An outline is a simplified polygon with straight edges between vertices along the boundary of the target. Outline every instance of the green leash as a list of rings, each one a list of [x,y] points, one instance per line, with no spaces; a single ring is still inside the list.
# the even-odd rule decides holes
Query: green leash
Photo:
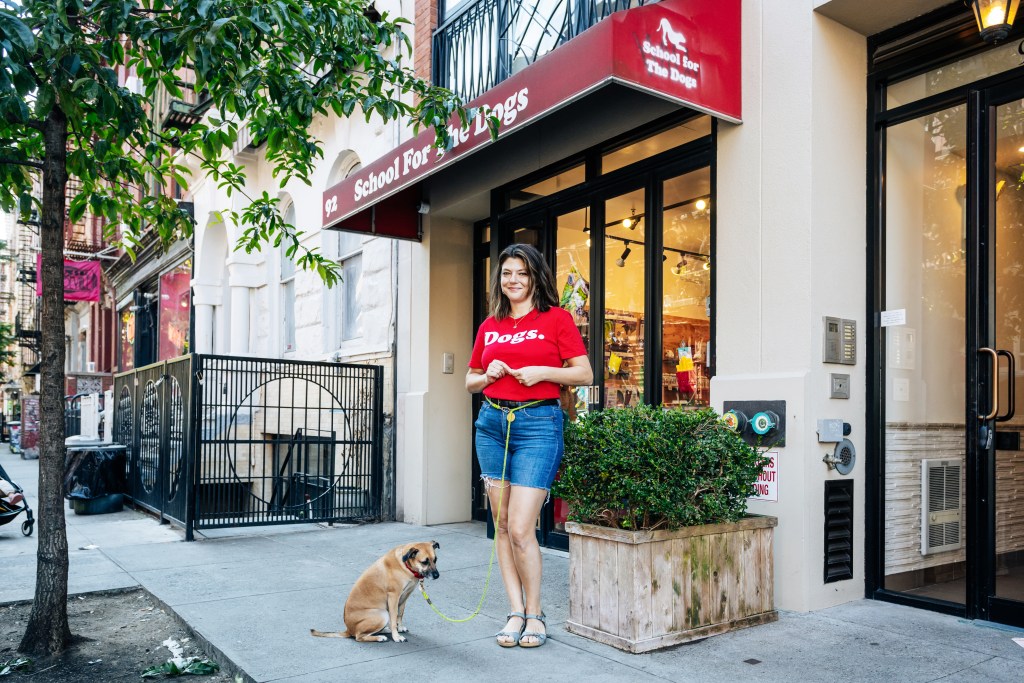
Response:
[[[435,606],[425,590],[423,578],[419,580],[419,589],[427,603],[435,613],[448,622],[459,623],[467,622],[478,616],[487,595],[495,557],[498,538],[498,525],[496,524],[484,589],[479,602],[474,611],[467,617],[459,619],[448,617]],[[538,400],[515,408],[507,409],[502,408],[485,396],[487,403],[496,409],[506,413],[506,433],[501,482],[505,482],[505,476],[511,428],[512,424],[515,420],[515,412],[542,402]],[[502,496],[499,497],[495,519],[500,520],[501,502]]]

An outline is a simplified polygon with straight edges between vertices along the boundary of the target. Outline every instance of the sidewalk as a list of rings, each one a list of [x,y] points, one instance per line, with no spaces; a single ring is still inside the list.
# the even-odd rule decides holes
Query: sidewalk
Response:
[[[781,612],[779,621],[650,654],[631,655],[568,633],[562,626],[567,616],[568,554],[545,550],[544,592],[550,639],[538,650],[503,649],[494,644],[493,634],[502,627],[507,606],[496,566],[481,615],[466,624],[443,622],[415,591],[407,604],[408,642],[369,644],[311,637],[308,629],[341,630],[341,609],[349,588],[365,567],[391,547],[409,541],[438,540],[440,579],[426,584],[434,604],[454,618],[468,615],[478,603],[486,575],[490,546],[482,524],[471,523],[426,527],[395,523],[330,528],[310,525],[205,532],[196,542],[184,543],[183,533],[129,509],[111,515],[79,516],[67,511],[71,594],[140,585],[162,601],[222,656],[220,660],[258,682],[323,683],[342,681],[474,681],[495,679],[518,681],[834,681],[1022,681],[1024,649],[1011,639],[1024,633],[882,602],[863,600],[808,614]],[[0,604],[33,598],[36,537],[23,537],[17,524],[0,526]],[[38,461],[21,461],[1,444],[0,461],[36,507]]]

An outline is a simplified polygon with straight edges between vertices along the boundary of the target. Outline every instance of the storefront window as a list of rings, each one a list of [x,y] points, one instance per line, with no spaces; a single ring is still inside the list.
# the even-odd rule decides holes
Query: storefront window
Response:
[[[605,200],[605,307],[603,337],[605,407],[623,407],[643,403],[645,349],[644,338],[644,319],[646,292],[645,263],[647,221],[644,213],[645,191],[641,189]]]
[[[159,288],[160,305],[159,314],[159,337],[158,358],[162,360],[169,359],[189,353],[189,342],[191,294],[190,290],[191,274],[191,260],[187,260],[175,269],[161,276]]]
[[[965,85],[986,77],[1001,73],[1020,66],[1021,60],[1016,40],[958,61],[889,85],[886,89],[886,107],[890,109]]]
[[[122,309],[119,315],[119,338],[120,370],[125,371],[133,369],[134,364],[135,325],[136,321],[135,316],[127,307]]]
[[[663,231],[662,364],[662,403],[667,406],[705,406],[709,404],[708,345],[710,338],[711,259],[710,250],[711,203],[710,196],[710,170],[702,169],[663,182],[663,198],[662,219]]]
[[[582,183],[585,179],[585,165],[581,163],[566,170],[555,174],[524,187],[512,190],[509,195],[509,208],[515,208]]]
[[[631,143],[608,152],[602,156],[602,173],[607,173],[711,134],[711,117],[704,115],[686,121],[667,130]]]

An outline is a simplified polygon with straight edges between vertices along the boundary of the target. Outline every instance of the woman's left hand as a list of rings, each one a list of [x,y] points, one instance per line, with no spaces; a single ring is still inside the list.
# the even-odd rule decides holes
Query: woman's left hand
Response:
[[[510,374],[524,386],[529,387],[547,380],[546,375],[548,368],[541,366],[527,366],[520,368],[510,370]]]

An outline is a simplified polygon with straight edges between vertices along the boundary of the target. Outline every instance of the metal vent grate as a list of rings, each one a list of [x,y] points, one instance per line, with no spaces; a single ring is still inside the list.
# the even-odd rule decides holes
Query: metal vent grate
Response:
[[[853,578],[853,481],[849,480],[825,481],[825,526],[824,582],[828,583]]]
[[[962,463],[958,460],[922,460],[922,526],[921,553],[925,555],[961,548],[961,489]]]

